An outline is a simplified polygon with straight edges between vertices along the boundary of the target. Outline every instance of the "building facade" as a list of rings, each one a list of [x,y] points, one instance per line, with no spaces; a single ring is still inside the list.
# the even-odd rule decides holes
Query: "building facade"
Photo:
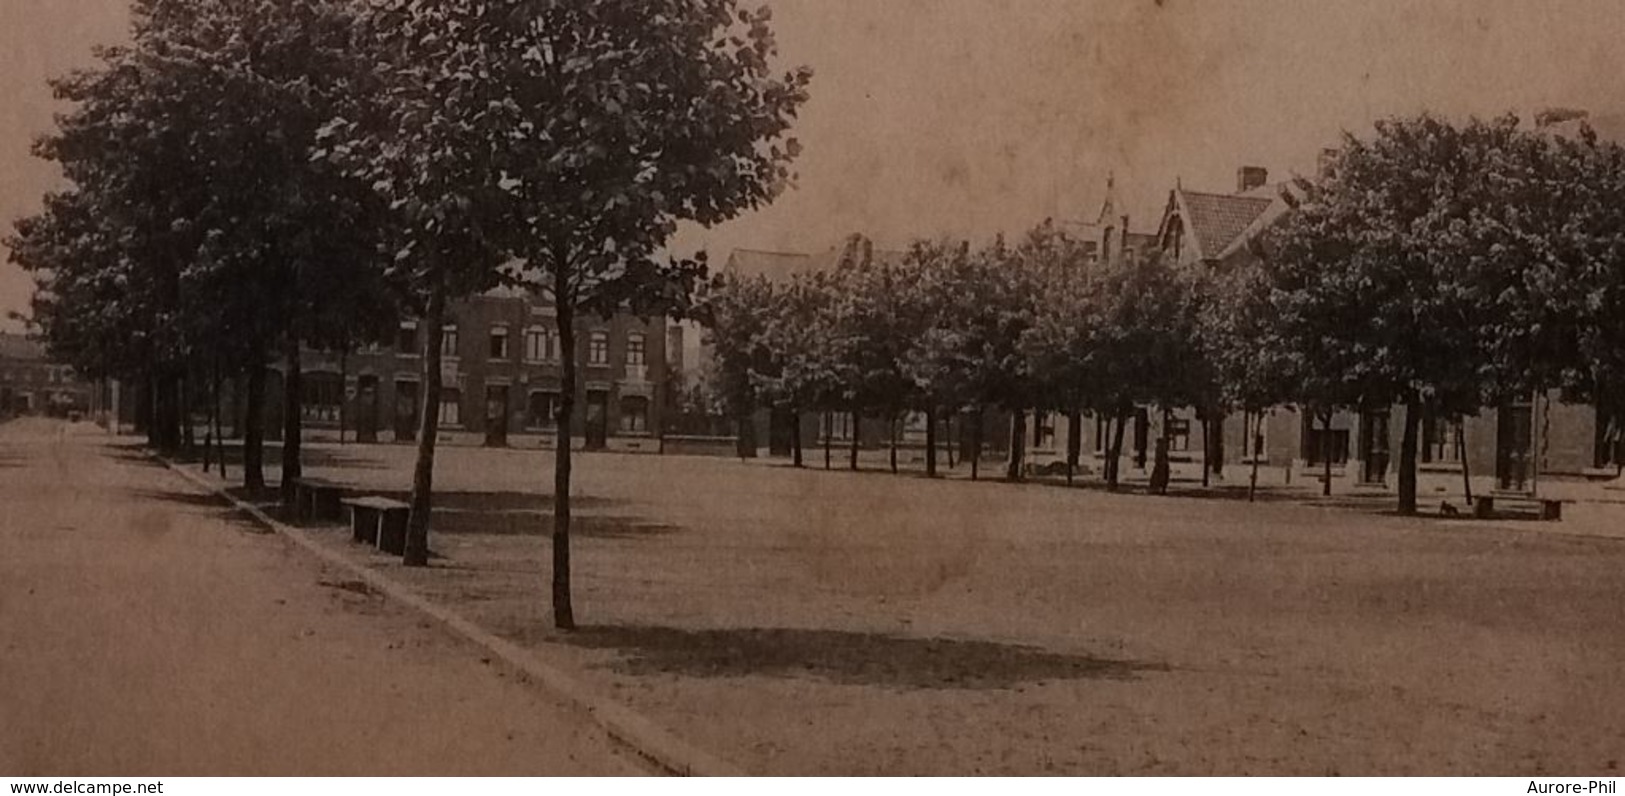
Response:
[[[88,416],[96,403],[97,393],[95,385],[79,378],[72,367],[50,361],[42,345],[20,334],[0,333],[0,417],[35,414],[59,417]]]
[[[1193,408],[1140,407],[1125,437],[1123,472],[1145,471],[1156,440],[1166,436],[1174,470],[1186,477],[1223,476],[1226,465],[1259,465],[1282,473],[1287,481],[1324,478],[1328,462],[1334,483],[1348,490],[1387,490],[1395,488],[1405,408],[1397,406],[1333,412],[1329,417],[1311,417],[1294,407],[1278,407],[1260,416],[1235,415],[1205,419]],[[1460,418],[1422,417],[1418,464],[1424,476],[1471,477],[1492,489],[1533,493],[1541,479],[1615,478],[1625,460],[1624,419],[1607,410],[1607,401],[1594,405],[1565,402],[1555,390]],[[1297,188],[1292,182],[1271,183],[1266,169],[1242,166],[1233,193],[1197,192],[1177,186],[1170,192],[1154,246],[1185,268],[1242,268],[1256,264],[1250,244],[1291,212]],[[1103,420],[1085,420],[1084,451],[1103,461],[1108,446]],[[1045,429],[1035,429],[1035,453],[1054,455],[1053,446],[1040,446]]]
[[[442,338],[442,387],[439,396],[423,395],[423,331],[418,321],[403,321],[389,343],[371,346],[345,356],[309,351],[302,356],[304,425],[318,436],[343,434],[360,442],[413,442],[418,434],[419,412],[426,402],[439,414],[441,441],[499,447],[553,447],[560,436],[555,417],[562,390],[561,350],[552,304],[518,291],[495,291],[449,304]],[[663,317],[641,319],[622,312],[606,320],[595,315],[578,318],[576,333],[577,386],[570,438],[574,446],[592,450],[659,452],[666,384],[668,331]],[[274,373],[267,390],[267,431],[280,431],[280,373]]]

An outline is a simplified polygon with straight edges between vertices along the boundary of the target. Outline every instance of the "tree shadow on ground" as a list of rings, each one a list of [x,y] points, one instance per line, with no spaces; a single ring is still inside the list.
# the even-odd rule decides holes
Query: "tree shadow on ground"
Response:
[[[1060,680],[1130,680],[1147,671],[1169,671],[1167,665],[1052,652],[1036,647],[983,641],[913,638],[877,633],[781,628],[748,628],[697,630],[641,626],[591,627],[562,637],[566,643],[586,648],[619,652],[621,659],[607,666],[618,672],[636,676],[671,675],[707,678],[758,676],[817,679],[841,685],[870,686],[899,689],[968,690],[1010,689],[1023,684]]]
[[[151,453],[145,447],[125,445],[114,447],[112,455],[115,460],[132,465],[164,468],[163,463],[155,459]]]
[[[128,493],[137,500],[168,503],[189,507],[212,509],[210,515],[244,532],[263,535],[271,533],[254,519],[216,495],[152,489],[129,489]]]
[[[491,512],[518,511],[551,511],[553,504],[553,494],[509,491],[437,491],[433,495],[433,505],[436,510]],[[571,508],[584,510],[611,508],[627,505],[629,501],[582,495],[571,495]],[[411,496],[410,490],[372,490],[367,493],[409,503]]]
[[[306,468],[328,468],[377,471],[390,469],[390,465],[353,452],[341,449],[304,447],[301,451],[301,465]],[[240,442],[233,443],[228,440],[223,449],[225,462],[229,467],[240,468],[243,462],[243,448]],[[282,463],[282,448],[280,443],[267,442],[264,447],[262,459],[265,467],[280,467]],[[189,456],[188,461],[202,462],[201,447],[197,453]]]
[[[432,516],[432,532],[450,535],[507,535],[551,536],[553,532],[552,513],[533,511],[490,511],[444,510],[437,506]],[[650,521],[637,517],[589,515],[572,515],[571,532],[573,536],[600,538],[637,538],[683,531],[680,526]]]

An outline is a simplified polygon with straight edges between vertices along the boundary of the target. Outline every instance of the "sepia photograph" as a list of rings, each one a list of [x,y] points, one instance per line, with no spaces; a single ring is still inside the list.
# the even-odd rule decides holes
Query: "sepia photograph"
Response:
[[[1615,0],[73,0],[0,0],[0,776],[12,793],[542,792],[534,778],[630,777],[1040,777],[1166,794],[1203,780],[1223,794],[1398,788],[1402,792],[1615,795],[1625,751],[1625,2]]]

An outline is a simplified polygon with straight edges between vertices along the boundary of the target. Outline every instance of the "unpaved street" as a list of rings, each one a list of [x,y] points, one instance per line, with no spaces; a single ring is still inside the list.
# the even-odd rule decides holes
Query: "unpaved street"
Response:
[[[486,654],[322,567],[285,541],[233,516],[173,474],[109,443],[94,427],[26,419],[0,426],[0,775],[569,775],[637,773],[629,760],[585,717],[484,659]]]

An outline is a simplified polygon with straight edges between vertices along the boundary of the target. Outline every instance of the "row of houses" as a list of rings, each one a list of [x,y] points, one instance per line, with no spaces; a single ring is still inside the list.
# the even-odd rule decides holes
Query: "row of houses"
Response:
[[[437,397],[423,395],[423,330],[417,320],[403,320],[388,341],[345,354],[309,350],[301,356],[303,425],[316,436],[344,434],[358,442],[415,442],[420,412],[426,403],[438,413],[441,442],[499,447],[553,447],[560,437],[555,416],[562,394],[562,354],[552,304],[522,291],[496,290],[449,304],[442,332],[442,387]],[[681,330],[669,328],[662,317],[643,319],[622,313],[607,320],[589,316],[578,323],[575,357],[578,367],[574,419],[569,434],[575,446],[591,450],[657,451],[670,392],[669,375],[676,366],[668,351],[682,352]],[[282,372],[278,364],[269,376],[266,407],[268,435],[275,439],[282,426]]]
[[[83,379],[70,367],[50,360],[41,344],[20,334],[0,332],[0,418],[22,415],[36,414],[60,417],[89,416],[99,397],[97,385]]]
[[[1257,465],[1285,471],[1286,479],[1322,477],[1329,463],[1334,479],[1348,486],[1379,489],[1393,488],[1404,417],[1400,407],[1336,413],[1327,424],[1286,406],[1261,416],[1202,417],[1194,410],[1141,407],[1125,435],[1122,471],[1145,473],[1158,440],[1166,437],[1175,472],[1191,477],[1223,474],[1226,465]],[[1567,403],[1554,391],[1485,410],[1459,421],[1431,417],[1423,418],[1420,455],[1423,472],[1491,476],[1496,489],[1530,493],[1541,478],[1615,478],[1625,464],[1624,419],[1609,409],[1607,401],[1594,405]],[[1070,225],[1098,259],[1113,260],[1156,249],[1186,268],[1246,267],[1255,256],[1249,243],[1291,212],[1293,181],[1274,183],[1264,167],[1239,167],[1233,190],[1199,191],[1175,183],[1154,229],[1136,229],[1118,206],[1115,187],[1109,180],[1103,205],[1091,221]],[[787,454],[792,423],[802,423],[802,439],[843,445],[851,443],[851,420],[834,414],[796,419],[782,412],[762,412],[754,430],[773,454]],[[733,273],[783,279],[799,270],[833,268],[839,253],[807,254],[737,250],[726,265]],[[1066,416],[1039,415],[1029,427],[1028,454],[1036,464],[1064,459],[1069,430]],[[1103,419],[1084,417],[1080,434],[1085,466],[1104,463],[1110,445]],[[999,455],[1007,448],[1001,419],[985,419],[984,452]],[[911,416],[897,430],[905,446],[918,448],[925,437],[923,419]],[[941,429],[963,453],[968,452],[970,418],[960,418]],[[874,422],[860,445],[885,446],[892,431]]]

